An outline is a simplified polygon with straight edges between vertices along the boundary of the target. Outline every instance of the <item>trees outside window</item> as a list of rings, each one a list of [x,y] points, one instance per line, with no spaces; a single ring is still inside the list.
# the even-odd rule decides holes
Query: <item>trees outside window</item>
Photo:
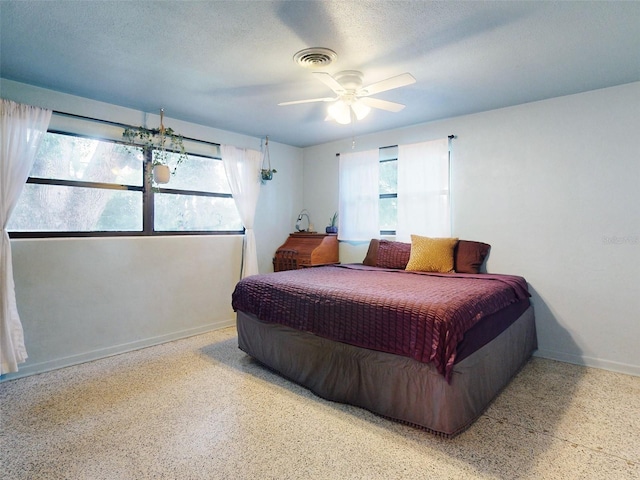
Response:
[[[154,151],[133,147],[111,140],[90,138],[59,132],[48,132],[45,136],[26,185],[9,222],[8,229],[12,237],[131,235],[152,235],[178,233],[205,233],[210,234],[241,233],[243,228],[230,191],[221,159],[213,156],[193,155],[177,169],[169,184],[160,189],[153,185],[150,173]],[[169,163],[177,161],[178,154],[170,154]]]

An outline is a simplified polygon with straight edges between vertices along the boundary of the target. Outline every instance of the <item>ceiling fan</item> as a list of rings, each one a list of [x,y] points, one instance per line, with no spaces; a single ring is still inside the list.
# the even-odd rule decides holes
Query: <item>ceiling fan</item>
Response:
[[[281,106],[317,102],[334,102],[328,109],[329,117],[342,124],[349,124],[355,119],[362,120],[370,111],[372,107],[392,112],[400,112],[406,105],[370,97],[376,94],[415,83],[416,79],[409,73],[398,75],[363,87],[363,75],[360,71],[348,70],[337,73],[333,76],[325,72],[313,72],[314,76],[334,91],[337,96],[316,98],[278,103]]]

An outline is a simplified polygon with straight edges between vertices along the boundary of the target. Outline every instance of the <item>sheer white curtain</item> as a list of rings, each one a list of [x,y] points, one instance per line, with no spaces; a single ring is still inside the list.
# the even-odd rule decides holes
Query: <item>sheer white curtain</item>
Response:
[[[227,178],[229,182],[234,200],[245,229],[245,237],[241,278],[260,273],[258,268],[257,251],[254,230],[255,213],[260,190],[260,172],[262,160],[262,155],[259,151],[239,148],[227,145],[221,145],[221,152]]]
[[[339,240],[356,241],[368,241],[373,238],[379,237],[379,222],[378,218],[379,202],[379,153],[377,149],[359,152],[340,154],[339,167],[339,220],[338,236]]]
[[[0,243],[0,374],[18,371],[18,364],[24,362],[27,358],[22,327],[17,308],[12,267],[11,245],[6,227],[31,169],[38,149],[50,122],[52,111],[16,103],[2,98],[0,109],[0,224],[2,228]]]
[[[432,141],[398,146],[397,221],[396,240],[406,242],[410,241],[410,235],[414,234],[435,237],[451,237],[449,178],[449,142],[447,138]]]

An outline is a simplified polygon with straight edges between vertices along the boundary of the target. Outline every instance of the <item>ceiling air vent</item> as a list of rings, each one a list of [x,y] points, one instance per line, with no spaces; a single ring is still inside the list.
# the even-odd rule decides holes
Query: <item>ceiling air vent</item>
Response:
[[[293,58],[297,64],[306,68],[319,68],[327,66],[337,59],[337,54],[332,50],[325,48],[309,48],[300,51],[295,54]]]

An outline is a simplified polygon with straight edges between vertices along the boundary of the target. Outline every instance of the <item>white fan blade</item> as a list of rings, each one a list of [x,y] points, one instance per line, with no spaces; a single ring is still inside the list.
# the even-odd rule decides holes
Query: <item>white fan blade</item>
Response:
[[[358,90],[357,96],[368,96],[415,83],[416,79],[409,73],[405,73],[372,84]]]
[[[318,98],[302,100],[285,102],[279,103],[278,106],[284,106],[289,105],[300,104],[316,102],[327,102],[334,101],[338,99],[338,97],[321,97],[323,98]]]
[[[392,112],[398,112],[405,108],[405,105],[398,103],[388,101],[375,98],[368,97],[358,98],[358,101],[367,106]]]
[[[336,94],[340,95],[345,93],[344,87],[334,78],[329,74],[325,72],[313,72],[313,75],[319,80],[333,90]]]

